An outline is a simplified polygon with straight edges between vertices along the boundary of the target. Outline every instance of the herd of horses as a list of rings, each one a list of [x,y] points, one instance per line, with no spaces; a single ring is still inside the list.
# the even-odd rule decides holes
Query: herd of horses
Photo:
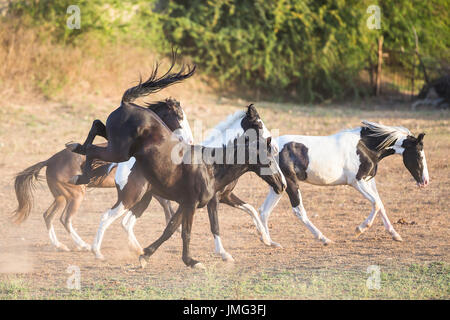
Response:
[[[58,240],[52,222],[56,214],[62,212],[60,220],[80,250],[92,251],[98,259],[104,259],[100,249],[105,231],[112,222],[124,215],[122,225],[127,233],[130,247],[138,253],[141,266],[145,267],[151,255],[181,226],[183,246],[182,259],[188,267],[205,268],[200,262],[192,258],[189,247],[194,214],[197,208],[207,207],[211,231],[214,237],[216,253],[220,254],[223,260],[233,260],[233,256],[225,250],[221,242],[218,219],[218,207],[221,202],[250,214],[264,244],[279,247],[270,237],[268,225],[269,216],[286,190],[294,213],[316,238],[326,245],[332,242],[308,219],[299,187],[301,182],[319,185],[351,185],[373,204],[371,214],[356,229],[357,235],[367,231],[379,212],[386,229],[396,241],[403,241],[389,220],[376,188],[375,179],[378,163],[384,158],[394,154],[402,155],[404,164],[420,188],[429,184],[429,176],[423,146],[424,133],[414,136],[408,129],[364,121],[360,127],[344,130],[330,136],[313,136],[291,135],[272,137],[253,104],[231,115],[215,127],[212,134],[199,144],[195,144],[186,114],[177,100],[169,99],[141,106],[132,102],[136,99],[156,92],[187,79],[195,73],[196,67],[183,64],[178,72],[172,72],[177,59],[173,55],[171,67],[160,77],[156,66],[148,79],[125,91],[120,106],[109,115],[105,124],[99,120],[95,120],[84,143],[67,143],[65,149],[17,174],[15,180],[15,188],[18,204],[13,217],[18,224],[30,215],[33,202],[33,187],[41,168],[46,167],[46,181],[55,200],[43,214],[52,245],[61,250],[70,250]],[[93,245],[89,245],[78,235],[72,225],[72,220],[79,208],[87,187],[117,189],[117,201],[102,217]],[[137,220],[142,215],[154,196],[164,209],[167,225],[161,237],[143,250],[132,231]],[[269,193],[259,211],[236,195],[234,190],[240,177],[247,172],[253,172],[269,186]],[[96,136],[104,137],[108,142],[99,145],[92,144]],[[177,211],[172,209],[171,200],[178,203]]]

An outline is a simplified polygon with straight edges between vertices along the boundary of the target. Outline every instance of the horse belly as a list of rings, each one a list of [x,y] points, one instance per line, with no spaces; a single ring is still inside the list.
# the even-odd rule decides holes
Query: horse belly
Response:
[[[333,154],[333,152],[326,154],[317,154],[310,158],[310,162],[308,167],[306,171],[307,177],[306,182],[317,185],[335,185],[346,184],[346,178],[344,173],[343,164],[343,158],[336,156],[330,158],[330,155],[339,155],[335,150]]]

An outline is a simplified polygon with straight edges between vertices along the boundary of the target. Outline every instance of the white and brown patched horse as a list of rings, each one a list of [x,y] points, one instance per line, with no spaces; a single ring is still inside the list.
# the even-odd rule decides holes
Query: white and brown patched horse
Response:
[[[363,126],[348,130],[344,130],[333,135],[327,136],[314,136],[286,135],[276,138],[280,152],[279,157],[279,165],[287,181],[287,192],[295,215],[302,221],[315,237],[326,245],[333,241],[325,237],[322,233],[309,219],[303,204],[298,182],[305,182],[319,186],[351,185],[372,203],[372,210],[367,219],[355,229],[358,236],[367,230],[372,225],[376,215],[380,213],[384,226],[395,241],[402,241],[401,236],[397,233],[389,220],[377,190],[375,179],[378,163],[384,158],[390,155],[399,154],[403,156],[403,163],[417,183],[420,188],[428,185],[430,181],[423,145],[424,132],[414,137],[409,130],[403,127],[388,126],[372,122],[363,121]],[[269,234],[268,221],[270,214],[282,196],[270,190],[266,199],[260,209],[261,219],[265,226],[268,235]],[[271,240],[272,245],[279,246],[279,244]]]

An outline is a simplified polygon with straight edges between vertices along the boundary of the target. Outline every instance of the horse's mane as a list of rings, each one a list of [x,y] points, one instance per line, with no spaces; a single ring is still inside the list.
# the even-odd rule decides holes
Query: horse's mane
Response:
[[[366,136],[377,137],[384,137],[384,139],[375,147],[379,150],[385,149],[394,143],[399,139],[406,137],[404,136],[412,135],[410,131],[406,128],[401,126],[388,126],[373,122],[362,120],[363,127],[368,128],[371,132]]]
[[[244,118],[246,115],[246,111],[240,110],[233,114],[229,115],[225,120],[221,122],[213,128],[213,130],[208,136],[201,144],[206,146],[212,142],[217,137],[218,131],[222,134],[229,128],[231,124],[240,119]]]

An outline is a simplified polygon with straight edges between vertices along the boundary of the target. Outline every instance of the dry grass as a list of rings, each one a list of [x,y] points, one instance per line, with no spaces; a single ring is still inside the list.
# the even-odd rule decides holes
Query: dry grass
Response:
[[[108,98],[119,99],[124,90],[137,82],[141,73],[144,78],[149,75],[156,61],[165,59],[151,50],[136,46],[123,40],[115,43],[102,42],[92,35],[86,34],[73,45],[56,44],[52,42],[49,31],[42,27],[29,28],[18,21],[3,21],[0,28],[0,76],[0,92],[5,99],[17,99],[25,97],[29,99],[33,95],[59,101],[74,101],[82,97],[83,101]],[[207,87],[196,81],[195,90],[206,92]]]

